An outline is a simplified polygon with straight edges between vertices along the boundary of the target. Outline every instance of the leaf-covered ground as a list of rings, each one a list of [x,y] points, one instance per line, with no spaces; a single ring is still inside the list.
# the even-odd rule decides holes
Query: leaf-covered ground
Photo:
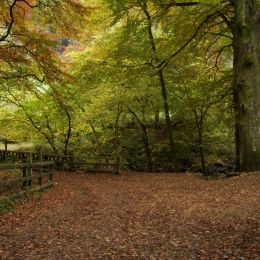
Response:
[[[132,174],[126,173],[121,176],[114,176],[102,174],[63,173],[59,172],[55,177],[56,186],[43,194],[41,198],[28,201],[17,206],[16,211],[0,216],[0,259],[133,259],[259,259],[259,229],[260,173],[245,174],[238,177],[209,181],[201,179],[198,175],[178,174]]]

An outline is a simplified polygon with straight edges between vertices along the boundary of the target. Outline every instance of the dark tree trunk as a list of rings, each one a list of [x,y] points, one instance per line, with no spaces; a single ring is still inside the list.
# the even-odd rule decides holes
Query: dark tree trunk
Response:
[[[164,75],[163,73],[163,69],[159,69],[157,73],[159,80],[163,102],[164,111],[167,130],[169,142],[170,150],[170,157],[171,163],[174,163],[174,146],[173,135],[172,126],[168,102],[168,97],[167,92]],[[158,55],[157,49],[152,30],[153,23],[152,22],[152,18],[147,9],[147,5],[143,3],[142,9],[146,17],[147,21],[147,27],[149,39],[153,56],[154,60],[158,63],[160,63],[161,62]],[[175,165],[177,168],[177,165],[175,161]]]
[[[233,44],[234,48],[234,75],[233,82],[234,98],[235,120],[236,125],[235,129],[237,165],[237,170],[244,171],[256,170],[260,168],[260,141],[259,137],[260,133],[259,129],[260,103],[259,97],[260,91],[259,76],[259,40],[257,30],[258,26],[257,23],[258,9],[256,0],[235,0],[235,7],[234,34],[234,40]]]

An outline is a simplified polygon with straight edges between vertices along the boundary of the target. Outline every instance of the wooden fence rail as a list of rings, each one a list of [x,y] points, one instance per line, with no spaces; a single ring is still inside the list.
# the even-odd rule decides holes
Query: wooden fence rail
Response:
[[[18,192],[13,193],[6,196],[0,197],[0,202],[9,199],[13,200],[32,192],[43,190],[54,185],[52,179],[53,178],[54,170],[55,163],[51,161],[52,162],[40,162],[32,163],[32,156],[29,154],[27,163],[15,164],[8,164],[0,165],[0,171],[16,170],[20,170],[20,177],[13,178],[5,180],[0,181],[0,188],[5,188],[10,189],[10,188],[20,184],[20,188]],[[38,180],[36,184],[33,180]]]
[[[7,158],[11,158],[12,159],[17,160],[17,159],[22,161],[27,160],[30,155],[32,156],[32,160],[35,161],[40,159],[41,156],[42,160],[49,161],[62,162],[66,161],[70,161],[72,157],[70,155],[56,154],[47,153],[43,153],[40,151],[37,153],[22,151],[14,151],[4,150],[0,150],[0,158],[5,161]]]
[[[120,170],[115,158],[110,156],[89,157],[85,157],[75,158],[70,155],[57,154],[43,153],[40,150],[38,153],[34,153],[19,151],[14,151],[0,150],[0,159],[6,162],[8,158],[12,159],[14,161],[22,161],[22,162],[26,161],[32,162],[41,160],[44,161],[53,161],[58,169],[64,169],[64,165],[67,165],[67,168],[75,170],[98,171],[109,171],[118,174]]]

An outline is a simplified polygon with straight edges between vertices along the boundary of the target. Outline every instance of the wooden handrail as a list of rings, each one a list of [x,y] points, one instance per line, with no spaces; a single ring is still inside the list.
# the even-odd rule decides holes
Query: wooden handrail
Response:
[[[35,163],[28,163],[14,164],[10,164],[0,165],[0,170],[15,169],[20,169],[28,167],[40,167],[53,166],[56,164],[53,162],[37,162]]]
[[[24,151],[8,151],[0,150],[0,157],[4,158],[4,159],[8,158],[12,158],[17,160],[26,161],[25,163],[15,164],[15,166],[10,164],[0,165],[0,170],[15,169],[23,169],[27,168],[26,172],[27,171],[29,175],[31,171],[30,167],[41,167],[55,165],[59,168],[62,167],[63,168],[66,163],[70,170],[71,169],[75,170],[78,166],[78,169],[82,170],[82,167],[87,166],[91,166],[96,167],[94,166],[108,167],[108,169],[115,168],[113,172],[118,172],[118,163],[115,157],[109,156],[84,156],[80,158],[74,157],[70,155],[57,154],[47,153],[43,153],[41,150],[37,153],[32,153]],[[41,178],[39,178],[39,185],[41,182]],[[32,163],[33,160],[36,163]],[[41,161],[45,160],[45,162]]]
[[[83,159],[92,159],[115,160],[115,157],[114,157],[110,155],[103,155],[101,156],[90,156],[80,157]],[[70,155],[66,155],[57,153],[42,153],[42,156],[56,157],[65,158],[71,158],[74,156]],[[26,154],[32,153],[34,155],[38,156],[38,153],[36,152],[18,151],[7,151],[7,153]],[[0,148],[0,154],[5,152],[5,150],[1,150]]]

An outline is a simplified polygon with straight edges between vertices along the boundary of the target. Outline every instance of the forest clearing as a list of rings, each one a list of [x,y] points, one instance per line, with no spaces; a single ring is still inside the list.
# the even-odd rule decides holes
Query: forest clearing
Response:
[[[195,174],[161,173],[124,173],[120,176],[101,174],[90,174],[55,172],[55,187],[44,193],[40,198],[27,201],[17,206],[16,210],[8,213],[0,218],[1,231],[0,236],[0,259],[7,259],[239,259],[256,260],[259,256],[259,223],[260,177],[259,173],[250,173],[235,177],[218,180],[205,180],[201,175]]]

